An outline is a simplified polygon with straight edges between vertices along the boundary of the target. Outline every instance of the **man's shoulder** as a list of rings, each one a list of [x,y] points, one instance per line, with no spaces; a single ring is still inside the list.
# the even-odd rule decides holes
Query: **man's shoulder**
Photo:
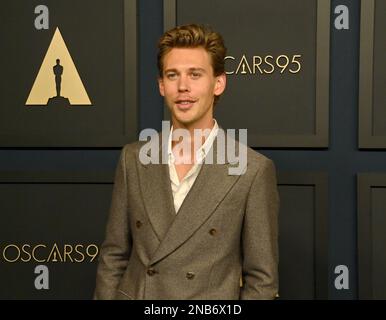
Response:
[[[122,149],[122,154],[123,152],[126,156],[129,155],[138,154],[140,148],[145,144],[146,144],[146,141],[136,141],[134,142],[128,143],[123,146]]]
[[[220,127],[220,131],[221,129],[223,131],[225,136],[226,136],[227,144],[234,145],[235,147],[235,152],[238,153],[243,150],[247,149],[247,156],[248,164],[259,164],[272,161],[271,159],[259,152],[253,149],[246,144],[246,141],[241,141],[233,136],[228,134],[225,130]],[[243,148],[240,147],[243,146]]]
[[[126,158],[126,160],[128,156],[135,157],[135,159],[138,159],[141,148],[145,145],[149,144],[149,146],[150,147],[145,150],[150,151],[148,150],[149,148],[154,152],[159,153],[159,148],[161,147],[160,143],[162,140],[162,136],[161,132],[156,132],[151,135],[145,136],[148,138],[145,140],[139,140],[129,143],[125,144],[122,148],[122,154],[124,154]]]
[[[273,161],[270,158],[263,154],[255,150],[250,147],[247,147],[247,151],[248,159],[251,163],[261,163]]]
[[[247,147],[248,170],[254,172],[260,171],[262,168],[266,168],[267,166],[271,166],[275,167],[273,160],[268,157],[265,155],[255,150],[250,147]]]

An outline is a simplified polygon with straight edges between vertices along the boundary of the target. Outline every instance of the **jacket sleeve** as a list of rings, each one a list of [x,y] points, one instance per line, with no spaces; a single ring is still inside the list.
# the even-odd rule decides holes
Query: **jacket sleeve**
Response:
[[[240,292],[240,299],[275,299],[278,295],[278,223],[279,197],[277,188],[275,166],[271,160],[264,158],[264,162],[257,172],[252,184],[248,197],[243,224],[242,237],[242,248],[243,256],[242,273],[243,285]]]
[[[126,161],[127,145],[122,150],[116,170],[111,204],[106,229],[105,240],[101,246],[97,271],[96,284],[94,295],[94,299],[114,299],[118,285],[123,274],[126,269],[131,252],[132,244],[128,213],[128,206]]]

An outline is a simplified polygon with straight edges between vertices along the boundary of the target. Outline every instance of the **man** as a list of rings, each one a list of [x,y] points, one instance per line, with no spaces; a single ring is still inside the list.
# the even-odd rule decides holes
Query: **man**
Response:
[[[278,292],[278,232],[277,217],[279,205],[274,165],[272,161],[249,148],[246,153],[247,165],[241,175],[230,175],[229,170],[233,165],[226,156],[224,163],[207,164],[207,155],[212,151],[220,153],[216,143],[222,131],[213,117],[213,108],[226,86],[224,59],[226,52],[221,35],[204,27],[195,25],[188,25],[175,28],[164,34],[159,41],[158,65],[159,69],[159,89],[171,112],[172,128],[168,139],[160,139],[161,151],[167,151],[166,164],[143,163],[140,156],[144,143],[139,142],[124,146],[117,168],[112,201],[105,239],[100,252],[95,298],[104,299],[274,299]],[[173,136],[178,129],[188,133],[188,138],[183,143],[189,147],[181,151]],[[193,132],[199,128],[210,133],[196,147]]]

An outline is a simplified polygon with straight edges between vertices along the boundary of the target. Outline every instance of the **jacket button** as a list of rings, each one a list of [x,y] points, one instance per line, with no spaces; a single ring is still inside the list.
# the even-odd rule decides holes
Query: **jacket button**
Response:
[[[217,234],[217,230],[214,228],[213,228],[209,231],[210,235],[212,235],[213,236]]]
[[[142,226],[142,222],[139,220],[137,220],[136,223],[136,227],[139,228]]]
[[[186,278],[190,280],[194,278],[195,274],[192,272],[187,272],[186,274]]]
[[[157,273],[158,273],[154,268],[150,268],[147,270],[147,274],[150,276],[152,276]]]

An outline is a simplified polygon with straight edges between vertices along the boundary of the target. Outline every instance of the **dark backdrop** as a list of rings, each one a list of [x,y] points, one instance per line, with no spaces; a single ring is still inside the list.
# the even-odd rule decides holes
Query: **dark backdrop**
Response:
[[[327,217],[328,241],[328,258],[325,262],[328,269],[328,299],[350,299],[358,297],[358,278],[365,275],[358,275],[357,232],[357,174],[365,172],[386,172],[386,152],[382,150],[358,150],[358,101],[360,22],[360,0],[331,0],[330,82],[329,147],[325,149],[304,149],[268,148],[256,150],[273,159],[279,173],[284,175],[290,172],[304,172],[306,185],[318,184],[319,173],[327,177],[328,212]],[[120,148],[71,148],[49,149],[23,148],[1,148],[0,156],[1,183],[10,183],[15,184],[21,175],[20,182],[37,183],[46,186],[47,181],[41,178],[47,174],[54,177],[53,183],[63,184],[70,183],[87,183],[92,185],[91,189],[102,182],[110,187],[96,188],[96,192],[104,192],[106,198],[102,198],[95,226],[95,235],[87,238],[89,242],[98,241],[103,231],[101,226],[104,221],[105,208],[108,204],[111,188],[112,176],[120,152]],[[158,92],[156,62],[156,41],[163,31],[163,1],[142,0],[138,2],[139,112],[139,129],[152,127],[160,131],[163,117],[163,104]],[[332,26],[336,15],[332,12],[336,6],[342,4],[348,6],[350,13],[350,30],[337,30]],[[335,266],[342,264],[348,266],[350,273],[349,290],[338,290],[334,288]],[[15,218],[1,213],[2,229],[7,224],[7,220]],[[16,298],[16,296],[7,296],[7,289],[3,288],[0,292],[0,298]],[[3,191],[0,195],[0,201],[4,202],[8,194]],[[104,177],[94,178],[100,172],[107,172],[108,178]],[[67,182],[63,177],[67,171],[72,178]],[[30,281],[33,286],[33,263],[30,267],[31,276]],[[2,28],[1,34],[13,31]],[[15,234],[23,234],[23,230],[14,230]],[[4,88],[6,79],[1,79],[1,86]],[[312,221],[304,221],[305,225],[311,226]],[[94,266],[87,272],[95,272]],[[291,179],[287,176],[283,176],[286,180]],[[87,217],[92,222],[93,217]],[[89,296],[85,292],[83,297]],[[7,62],[1,59],[2,64]],[[2,242],[7,239],[0,238]],[[42,171],[46,173],[37,174]]]

